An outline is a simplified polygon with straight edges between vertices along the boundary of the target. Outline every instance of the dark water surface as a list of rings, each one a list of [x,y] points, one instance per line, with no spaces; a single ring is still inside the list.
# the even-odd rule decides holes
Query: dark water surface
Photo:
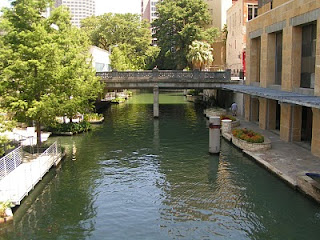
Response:
[[[201,110],[196,110],[193,104],[187,103],[182,96],[173,93],[160,95],[160,120],[154,120],[152,114],[152,94],[139,94],[125,104],[115,105],[105,113],[106,121],[89,133],[70,137],[58,138],[67,149],[68,155],[59,169],[52,169],[16,212],[14,222],[5,226],[0,226],[0,239],[230,239],[320,239],[320,206],[290,188],[222,139],[221,156],[208,155],[208,130]]]

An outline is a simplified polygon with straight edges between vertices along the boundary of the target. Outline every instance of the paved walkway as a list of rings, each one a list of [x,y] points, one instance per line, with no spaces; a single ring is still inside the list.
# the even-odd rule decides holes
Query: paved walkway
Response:
[[[285,180],[290,184],[296,188],[298,177],[303,176],[308,172],[313,172],[320,173],[320,158],[316,157],[311,154],[311,150],[306,149],[303,144],[296,142],[296,143],[281,141],[279,135],[271,131],[265,130],[260,129],[257,123],[249,122],[241,119],[241,123],[240,127],[245,127],[261,133],[268,138],[269,138],[272,144],[272,148],[264,152],[245,152],[263,164],[278,175]]]
[[[270,139],[272,146],[270,150],[259,152],[243,151],[256,161],[289,184],[292,187],[306,194],[320,203],[320,183],[305,175],[307,172],[320,173],[320,158],[311,154],[311,150],[306,147],[306,143],[293,142],[286,142],[281,140],[279,134],[274,131],[264,130],[260,129],[257,123],[244,121],[246,120],[240,118],[240,128],[246,128],[251,129],[262,134],[266,137]]]

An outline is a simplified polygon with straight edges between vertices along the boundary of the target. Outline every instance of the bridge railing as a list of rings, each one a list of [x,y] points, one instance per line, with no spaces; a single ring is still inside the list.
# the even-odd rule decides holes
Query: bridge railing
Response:
[[[172,70],[160,70],[138,71],[116,71],[114,70],[110,72],[98,72],[95,74],[103,79],[101,80],[124,80],[128,81],[132,80],[139,81],[139,80],[143,81],[147,79],[152,81],[163,80],[182,80],[180,81],[187,80],[199,80],[203,81],[220,80],[231,80],[231,71],[229,70],[217,72],[202,71],[196,70],[192,71]]]

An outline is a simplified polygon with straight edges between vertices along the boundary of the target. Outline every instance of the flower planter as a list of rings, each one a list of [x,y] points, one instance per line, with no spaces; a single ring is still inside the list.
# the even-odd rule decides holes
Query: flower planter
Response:
[[[256,152],[261,151],[265,151],[271,148],[271,141],[268,139],[266,137],[263,143],[251,143],[244,140],[238,138],[234,136],[232,136],[232,143],[238,147],[239,148],[246,151],[251,151]]]

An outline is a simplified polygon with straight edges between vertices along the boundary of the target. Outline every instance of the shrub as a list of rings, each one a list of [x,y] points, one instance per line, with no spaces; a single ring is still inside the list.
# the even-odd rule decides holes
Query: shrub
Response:
[[[236,121],[236,118],[230,115],[221,115],[220,118],[220,120],[223,120],[228,119],[234,121]]]
[[[91,130],[91,125],[90,123],[86,121],[83,121],[79,123],[59,123],[57,122],[47,127],[47,130],[54,133],[68,132],[77,133]]]
[[[103,119],[103,115],[102,114],[94,113],[86,113],[84,117],[85,121],[98,121],[102,119]]]
[[[263,143],[264,141],[264,136],[251,130],[245,128],[243,129],[233,129],[232,132],[233,136],[251,143]]]

